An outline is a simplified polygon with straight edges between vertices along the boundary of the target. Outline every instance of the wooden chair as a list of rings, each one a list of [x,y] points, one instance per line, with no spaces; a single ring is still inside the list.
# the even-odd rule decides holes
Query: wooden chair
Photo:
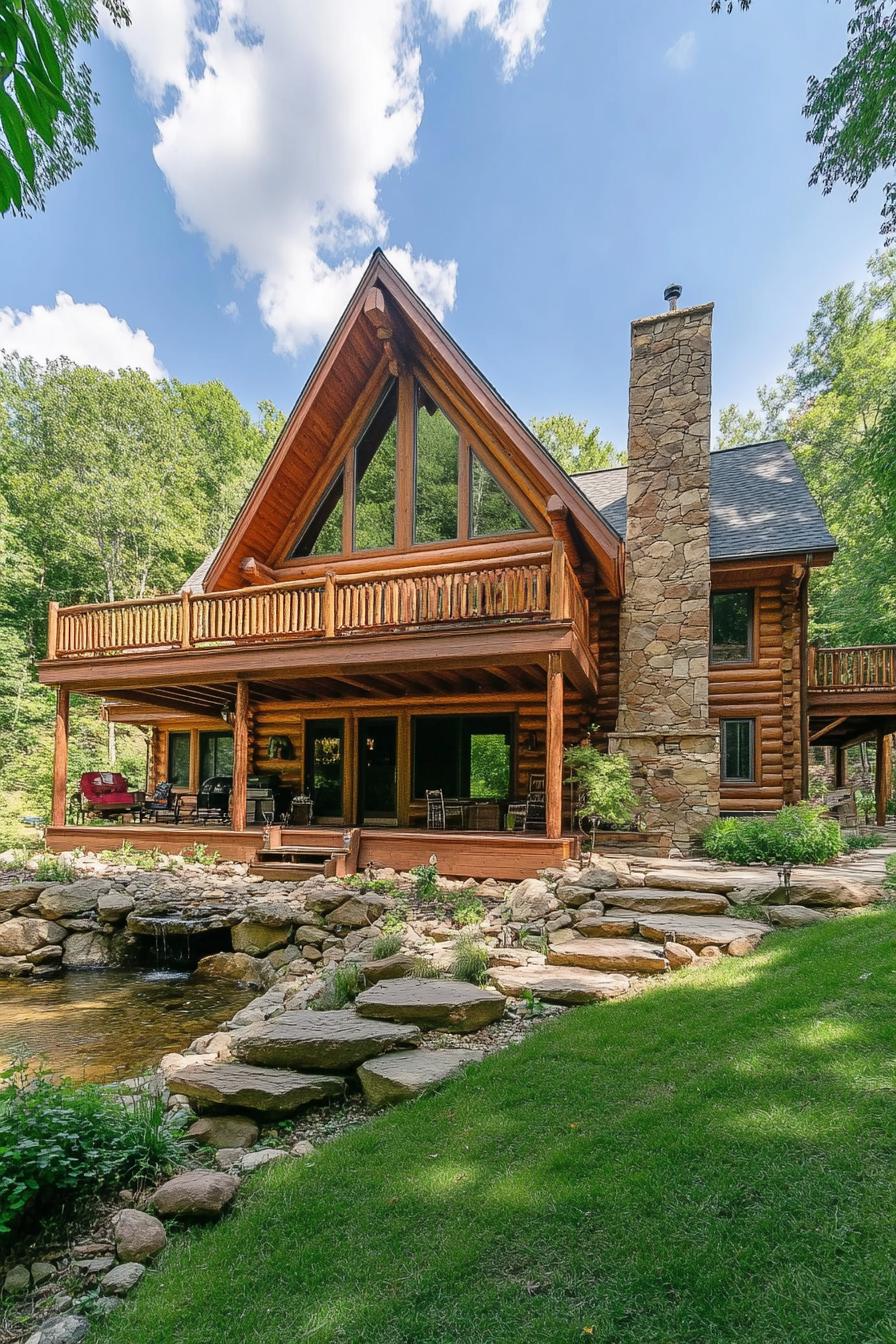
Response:
[[[427,818],[427,828],[443,830],[448,828],[452,821],[456,820],[461,827],[463,823],[463,809],[460,804],[450,803],[445,802],[443,791],[439,790],[426,790]]]

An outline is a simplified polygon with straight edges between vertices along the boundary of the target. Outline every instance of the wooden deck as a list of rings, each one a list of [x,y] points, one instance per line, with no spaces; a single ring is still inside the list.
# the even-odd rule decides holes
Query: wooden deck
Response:
[[[579,854],[579,837],[570,833],[553,840],[539,834],[523,835],[511,832],[449,831],[361,827],[358,868],[372,864],[404,870],[425,862],[435,853],[441,874],[453,877],[516,879],[535,875],[538,869],[558,865]],[[54,853],[79,848],[89,851],[112,850],[125,843],[141,851],[158,850],[164,853],[180,853],[198,844],[218,853],[221,859],[252,863],[261,846],[261,828],[236,831],[223,827],[127,823],[111,825],[66,825],[47,828],[46,844]],[[336,849],[342,847],[342,829],[320,827],[282,829],[283,845],[310,845]]]

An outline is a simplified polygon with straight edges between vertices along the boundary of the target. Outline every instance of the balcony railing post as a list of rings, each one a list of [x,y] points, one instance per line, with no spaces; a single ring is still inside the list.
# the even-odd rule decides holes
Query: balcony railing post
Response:
[[[48,623],[47,660],[54,660],[57,656],[58,630],[59,603],[55,601],[50,601],[48,611]]]
[[[189,588],[181,591],[181,647],[185,649],[191,647],[191,605],[190,601],[191,595]]]
[[[565,562],[566,558],[563,540],[559,537],[554,539],[552,546],[550,576],[550,615],[552,620],[563,620],[566,614],[565,589]]]
[[[336,627],[336,583],[334,571],[326,571],[323,599],[323,620],[325,637],[330,638],[335,637]]]

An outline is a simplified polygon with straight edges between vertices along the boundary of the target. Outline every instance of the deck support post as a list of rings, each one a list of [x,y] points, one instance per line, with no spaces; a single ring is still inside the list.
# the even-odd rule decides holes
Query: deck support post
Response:
[[[546,727],[546,836],[552,839],[559,838],[562,833],[563,749],[564,733],[563,719],[564,711],[564,681],[560,654],[552,653],[548,655],[547,676]]]
[[[843,746],[837,746],[835,749],[834,766],[835,776],[834,785],[835,789],[844,789],[847,785],[847,749]]]
[[[70,692],[67,687],[58,686],[56,696],[56,705],[54,725],[54,747],[52,789],[51,825],[55,827],[64,826],[66,819],[68,762]]]
[[[236,684],[236,694],[233,727],[233,761],[231,803],[231,826],[234,831],[245,831],[247,818],[248,739],[249,697],[248,682],[243,678],[239,678]]]
[[[887,808],[890,798],[892,770],[892,736],[879,726],[876,735],[875,795],[876,799],[876,824],[881,827],[886,824]]]

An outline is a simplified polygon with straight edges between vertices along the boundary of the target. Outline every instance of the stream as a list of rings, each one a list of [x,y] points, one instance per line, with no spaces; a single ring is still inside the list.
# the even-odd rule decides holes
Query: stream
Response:
[[[26,979],[0,980],[0,1068],[5,1067],[14,1053],[24,1051],[33,1063],[41,1062],[56,1077],[67,1076],[77,1081],[107,1082],[129,1077],[156,1065],[164,1053],[183,1050],[194,1038],[212,1030],[254,997],[251,990],[217,979],[194,979],[189,972],[167,970],[76,971],[30,983]]]

